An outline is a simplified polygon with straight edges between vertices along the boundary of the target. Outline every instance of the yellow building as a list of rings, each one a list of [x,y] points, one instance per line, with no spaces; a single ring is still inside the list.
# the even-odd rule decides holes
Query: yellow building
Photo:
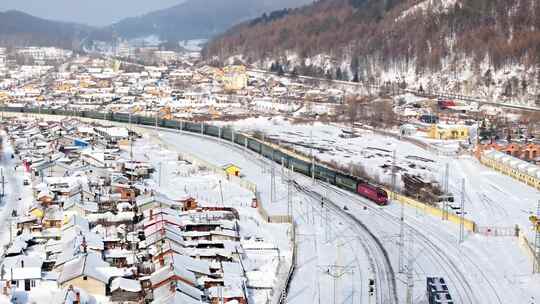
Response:
[[[105,271],[101,271],[100,268],[104,269],[110,266],[107,263],[103,261],[97,253],[89,253],[87,254],[83,254],[72,260],[67,262],[63,265],[57,281],[59,287],[68,289],[71,286],[82,289],[91,294],[98,296],[106,296],[106,284],[108,283],[109,277]]]
[[[485,165],[495,170],[512,177],[517,180],[523,183],[540,190],[540,166],[533,164],[496,150],[485,150],[480,155],[480,162]]]
[[[222,79],[225,92],[226,91],[235,91],[244,89],[247,85],[248,79],[245,66],[238,65],[236,66],[228,66],[223,69],[223,74]]]
[[[233,164],[228,164],[224,166],[223,167],[224,171],[229,175],[240,176],[240,168],[237,166]]]
[[[38,219],[42,219],[44,216],[44,211],[42,209],[34,207],[30,210],[30,214],[34,216]]]
[[[439,125],[433,124],[429,129],[427,135],[428,137],[433,139],[452,140],[465,140],[469,138],[469,130],[467,126],[456,125],[454,126],[445,126],[443,127]]]

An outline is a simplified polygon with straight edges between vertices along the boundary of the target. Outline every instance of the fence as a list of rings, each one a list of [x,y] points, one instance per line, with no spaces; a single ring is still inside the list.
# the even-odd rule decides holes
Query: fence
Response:
[[[494,237],[518,237],[519,233],[519,229],[516,225],[516,227],[507,227],[487,226],[481,226],[477,227],[476,232],[485,236]]]
[[[386,189],[390,197],[394,197],[397,201],[401,203],[417,209],[421,210],[426,213],[438,217],[443,218],[443,215],[451,222],[455,224],[461,224],[461,217],[449,212],[446,215],[443,209],[428,205],[424,203],[391,191],[388,189]],[[463,221],[464,227],[467,231],[476,232],[476,225],[474,221],[464,218]]]

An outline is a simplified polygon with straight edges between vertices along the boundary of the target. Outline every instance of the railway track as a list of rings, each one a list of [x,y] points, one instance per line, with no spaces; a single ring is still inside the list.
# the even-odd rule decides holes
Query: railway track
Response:
[[[344,210],[339,206],[330,200],[324,200],[325,205],[324,208],[328,208],[341,217],[352,223],[356,233],[362,241],[362,245],[368,256],[369,262],[374,272],[377,297],[376,303],[395,304],[399,304],[397,293],[395,274],[387,251],[378,238],[360,220]],[[306,187],[294,182],[295,189],[300,192],[311,198],[316,202],[320,202],[323,197],[318,193]]]
[[[435,265],[439,265],[450,277],[447,278],[452,285],[457,288],[458,296],[461,300],[459,303],[468,303],[473,304],[480,303],[478,297],[462,269],[466,267],[469,270],[475,270],[476,275],[482,277],[486,283],[490,293],[494,296],[492,303],[504,304],[496,288],[488,274],[483,270],[478,265],[472,258],[460,251],[455,252],[453,257],[450,256],[448,248],[452,248],[456,245],[444,239],[434,233],[422,231],[406,223],[406,226],[413,232],[416,241],[430,252],[432,261]],[[382,209],[375,207],[365,199],[358,197],[353,197],[348,193],[343,192],[329,185],[319,183],[320,186],[344,199],[349,203],[356,203],[361,202],[363,206],[392,223],[396,225],[400,225],[400,218]],[[456,263],[456,259],[464,262],[463,267],[459,267]],[[445,245],[444,248],[436,243],[434,239],[440,243]]]

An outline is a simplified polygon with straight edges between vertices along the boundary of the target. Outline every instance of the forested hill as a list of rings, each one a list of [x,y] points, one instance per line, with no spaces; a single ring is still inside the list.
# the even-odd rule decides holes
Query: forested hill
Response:
[[[76,48],[81,39],[88,36],[93,29],[87,26],[73,23],[61,22],[38,18],[22,12],[11,10],[13,11],[0,12],[0,45],[7,46],[57,46],[67,48]]]
[[[136,17],[125,19],[109,27],[124,38],[134,38],[154,35],[166,40],[173,42],[180,40],[207,38],[223,32],[231,26],[237,23],[257,16],[265,12],[288,7],[296,7],[309,2],[311,0],[187,0],[175,6]]]
[[[540,2],[536,0],[330,0],[321,0],[303,8],[279,11],[239,24],[210,42],[205,51],[206,58],[218,56],[223,59],[233,55],[241,55],[245,61],[255,62],[270,58],[298,58],[301,65],[306,63],[304,59],[323,54],[337,60],[350,59],[352,73],[366,61],[384,68],[413,65],[419,71],[439,69],[444,62],[467,59],[474,63],[485,63],[496,69],[509,64],[537,65],[540,61]]]

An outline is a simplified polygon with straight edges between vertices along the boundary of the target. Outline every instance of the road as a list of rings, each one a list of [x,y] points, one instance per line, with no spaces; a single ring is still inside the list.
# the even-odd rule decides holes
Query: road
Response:
[[[13,219],[11,215],[14,209],[19,215],[27,211],[25,207],[31,202],[32,196],[30,186],[27,187],[23,186],[23,177],[24,175],[22,166],[18,166],[15,172],[16,158],[10,158],[14,151],[6,138],[4,132],[0,133],[3,138],[3,149],[1,152],[0,167],[3,171],[5,182],[5,195],[0,206],[0,223],[11,223]],[[3,256],[4,247],[10,242],[9,224],[0,225],[0,249]],[[14,226],[13,225],[13,236],[15,231]]]

